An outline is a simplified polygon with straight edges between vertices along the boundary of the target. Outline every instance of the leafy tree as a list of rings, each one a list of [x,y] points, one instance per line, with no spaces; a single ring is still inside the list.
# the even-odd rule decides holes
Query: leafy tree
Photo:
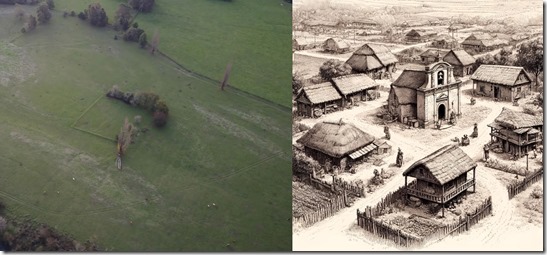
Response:
[[[55,8],[55,5],[53,0],[46,0],[46,3],[49,9],[52,10]]]
[[[144,32],[144,30],[137,28],[130,27],[123,35],[123,39],[126,41],[131,41],[138,42],[140,38],[141,34],[145,33]]]
[[[76,16],[75,10],[74,12],[73,9],[70,13],[71,18],[72,17]]]
[[[129,28],[130,22],[132,16],[130,12],[130,7],[124,4],[120,4],[116,12],[115,19],[114,28],[117,30],[121,30],[125,31]]]
[[[155,4],[155,0],[129,0],[128,3],[132,8],[141,12],[151,12]]]
[[[351,74],[352,69],[350,65],[346,63],[339,60],[336,60],[332,59],[323,63],[323,64],[320,68],[320,76],[325,80],[330,80],[333,78],[346,75]]]
[[[154,110],[155,111],[159,111],[165,113],[167,115],[169,113],[169,109],[165,101],[161,100],[158,100],[155,105]]]
[[[89,14],[87,15],[92,26],[103,27],[107,25],[108,23],[108,18],[104,9],[104,8],[101,7],[100,3],[93,3],[88,6],[87,13]]]
[[[45,3],[43,3],[38,7],[37,12],[37,18],[39,23],[42,24],[46,23],[50,20],[52,16],[47,4]]]
[[[516,61],[517,65],[524,67],[528,71],[535,75],[535,84],[538,84],[538,79],[539,75],[543,72],[543,68],[544,64],[543,59],[544,52],[543,51],[543,43],[540,38],[529,42],[522,43],[517,51],[517,59]]]
[[[86,20],[87,18],[87,17],[86,13],[82,12],[81,11],[78,15],[78,19],[79,18],[82,20]]]
[[[26,25],[26,32],[29,32],[35,29],[37,25],[37,19],[33,15],[29,15]]]
[[[133,28],[138,28],[139,26],[138,22],[134,22],[132,25]]]
[[[120,155],[124,155],[127,150],[128,147],[131,143],[136,132],[136,128],[129,122],[127,116],[124,121],[124,123],[117,137],[118,148],[118,152]]]
[[[155,111],[153,114],[153,120],[154,124],[158,127],[162,127],[166,125],[167,121],[167,114],[166,114],[163,112],[159,111]]]
[[[293,95],[297,95],[298,91],[303,87],[303,83],[301,75],[298,73],[296,72],[292,74],[292,89]]]
[[[135,95],[134,102],[135,105],[150,111],[154,110],[154,108],[156,104],[160,97],[156,94],[151,92],[140,92]]]
[[[146,46],[148,42],[147,43],[147,38],[146,33],[143,32],[143,34],[142,32],[139,38],[139,44],[141,48],[147,47]]]

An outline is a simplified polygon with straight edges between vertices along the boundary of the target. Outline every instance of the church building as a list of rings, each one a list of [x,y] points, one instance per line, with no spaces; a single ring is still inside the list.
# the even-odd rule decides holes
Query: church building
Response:
[[[449,64],[445,62],[437,62],[418,69],[407,69],[403,71],[396,81],[392,82],[388,102],[388,107],[389,113],[399,121],[410,125],[422,127],[430,127],[436,124],[443,125],[447,123],[451,115],[458,116],[461,114],[461,81],[454,78],[453,67]]]

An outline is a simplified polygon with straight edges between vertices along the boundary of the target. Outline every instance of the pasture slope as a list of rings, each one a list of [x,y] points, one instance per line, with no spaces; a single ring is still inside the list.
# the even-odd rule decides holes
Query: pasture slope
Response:
[[[276,106],[231,90],[221,92],[215,84],[191,77],[163,58],[149,54],[134,43],[113,40],[114,31],[94,28],[74,17],[63,18],[61,12],[55,12],[50,24],[38,26],[36,30],[22,36],[17,36],[21,22],[3,15],[15,9],[9,6],[0,6],[3,18],[0,30],[10,28],[1,33],[0,53],[5,65],[0,65],[0,110],[0,182],[0,200],[6,204],[10,217],[28,217],[48,224],[83,241],[93,237],[105,248],[115,251],[266,251],[291,250],[291,189],[290,125],[291,113]],[[101,96],[115,83],[124,91],[155,91],[166,101],[170,108],[170,118],[166,128],[159,130],[152,126],[150,114]],[[135,143],[129,147],[122,172],[115,168],[115,142],[86,132],[114,138],[126,116],[132,121],[134,115],[144,115],[142,126],[150,130],[138,136]],[[75,1],[56,1],[56,8],[71,10]],[[117,1],[101,1],[106,8],[112,8]],[[165,35],[161,41],[167,45],[170,39]],[[192,59],[183,59],[182,63],[191,63]],[[214,202],[217,207],[207,207]]]
[[[140,13],[135,20],[147,33],[149,41],[156,30],[160,35],[160,50],[191,70],[217,80],[221,80],[228,62],[233,62],[233,67],[229,83],[233,86],[288,108],[291,106],[291,94],[287,87],[291,82],[291,73],[292,67],[288,62],[291,58],[291,33],[292,29],[291,6],[282,0],[240,0],[234,1],[208,0],[195,1],[185,0],[162,0],[157,2],[152,13]],[[83,10],[91,1],[56,0],[59,10]],[[127,1],[113,0],[100,1],[111,21],[119,3]]]

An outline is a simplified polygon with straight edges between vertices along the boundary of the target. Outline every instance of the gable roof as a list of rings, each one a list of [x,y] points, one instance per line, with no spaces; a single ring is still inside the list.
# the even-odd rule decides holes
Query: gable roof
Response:
[[[538,126],[543,126],[543,116],[537,116],[516,111],[503,107],[501,113],[496,117],[495,122],[501,126],[511,129],[517,129],[533,127]]]
[[[443,147],[423,158],[417,161],[406,170],[403,172],[403,176],[407,176],[418,167],[422,166],[428,170],[434,177],[440,185],[442,185],[454,179],[458,176],[468,171],[477,166],[477,163],[472,160],[461,148],[454,144],[450,144]]]
[[[472,80],[476,80],[485,82],[498,84],[502,85],[511,86],[516,85],[520,75],[523,74],[526,79],[531,83],[532,80],[522,67],[511,66],[493,65],[481,65],[474,73],[471,77]],[[523,83],[527,83],[526,81]]]
[[[386,47],[382,45],[376,44],[365,44],[355,51],[350,58],[346,61],[354,70],[363,72],[383,67],[392,64],[399,62],[394,54]]]
[[[298,96],[299,97],[304,94],[309,100],[312,104],[317,104],[337,100],[341,99],[340,95],[333,85],[329,81],[324,83],[316,84],[305,86],[303,87]]]
[[[441,59],[442,58],[449,52],[449,50],[435,49],[429,49],[419,55],[422,57],[436,57],[440,55]]]
[[[413,37],[428,36],[432,36],[437,34],[438,33],[430,30],[420,30],[412,29],[405,35],[408,36]]]
[[[341,39],[337,38],[328,38],[328,39],[324,41],[323,45],[326,45],[329,40],[333,41],[335,44],[337,48],[342,49],[349,49],[350,47],[349,43]]]
[[[427,75],[425,71],[425,69],[419,68],[421,69],[415,68],[413,69],[405,69],[397,79],[392,84],[393,86],[410,88],[415,89],[420,87],[426,83],[427,79]]]
[[[466,66],[475,63],[476,59],[465,51],[466,50],[452,50],[449,52],[443,57],[443,61],[448,61],[444,59],[447,58],[448,55],[452,55],[460,62],[458,63],[449,63],[453,65],[459,65]]]
[[[332,79],[334,86],[342,93],[340,94],[346,95],[373,87],[377,85],[374,80],[369,77],[368,75],[364,74],[356,74],[352,75],[348,75],[335,78]]]
[[[376,139],[368,133],[366,133],[350,123],[345,123],[341,121],[339,122],[320,122],[315,125],[299,139],[296,141],[307,147],[321,152],[333,157],[338,158],[347,155],[372,143]]]

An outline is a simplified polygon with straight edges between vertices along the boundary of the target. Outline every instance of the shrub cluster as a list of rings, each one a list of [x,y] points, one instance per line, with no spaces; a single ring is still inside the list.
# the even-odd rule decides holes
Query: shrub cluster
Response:
[[[158,127],[162,127],[166,125],[169,112],[169,109],[165,101],[160,98],[157,94],[150,92],[139,92],[135,93],[127,92],[122,92],[116,85],[105,95],[108,97],[120,100],[128,104],[144,109],[153,113],[153,118],[154,124]]]

